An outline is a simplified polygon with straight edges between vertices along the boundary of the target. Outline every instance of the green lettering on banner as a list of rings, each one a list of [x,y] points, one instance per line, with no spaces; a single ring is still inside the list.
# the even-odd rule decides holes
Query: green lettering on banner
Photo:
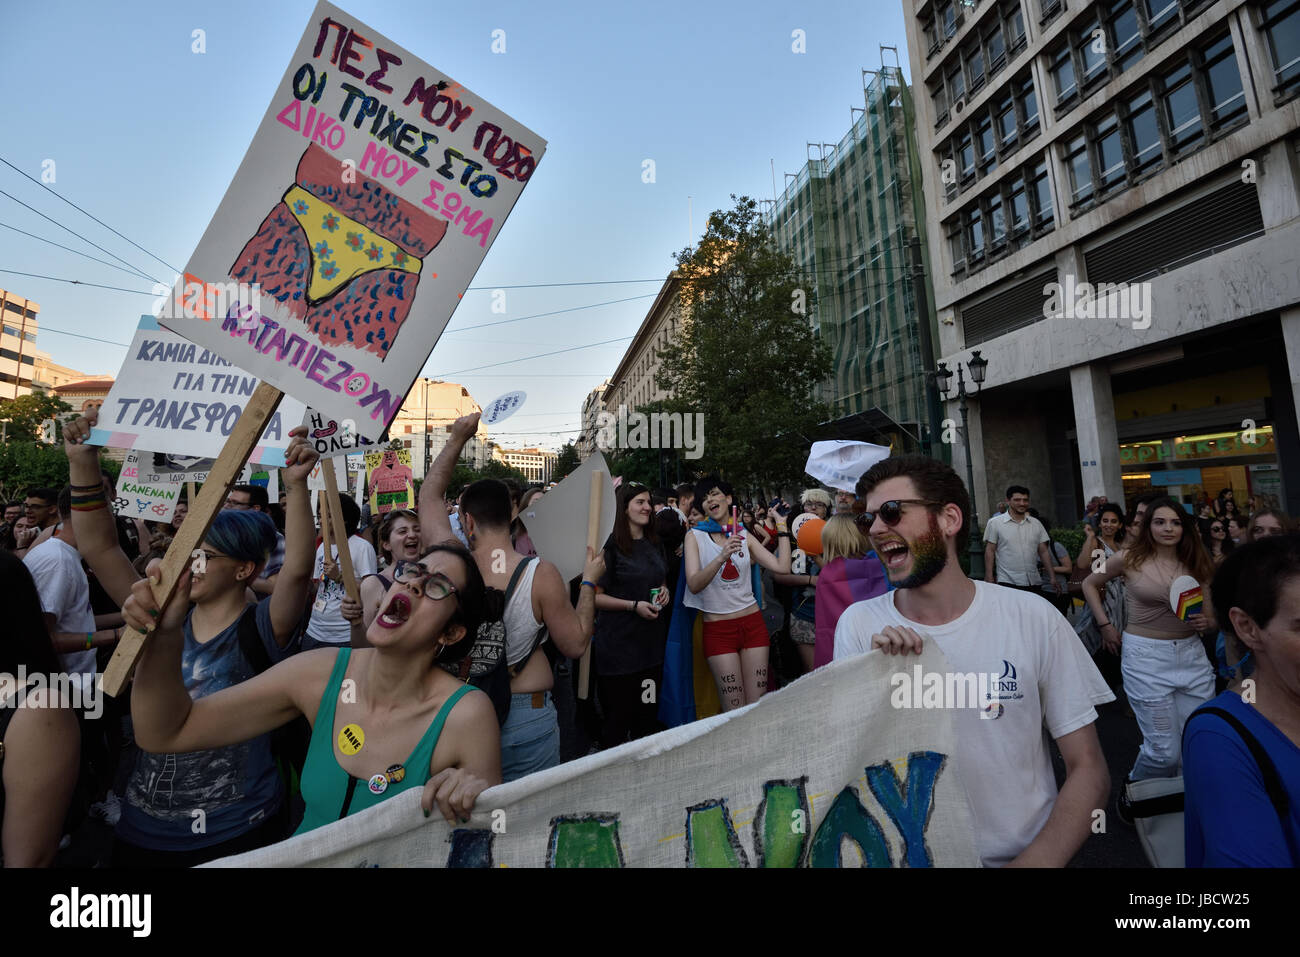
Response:
[[[846,787],[837,796],[831,808],[817,829],[812,843],[811,867],[837,868],[842,866],[842,842],[846,837],[859,847],[865,867],[891,867],[892,863],[888,847],[880,826],[863,805],[853,787]]]
[[[703,868],[724,867],[728,868],[747,867],[748,863],[735,831],[725,800],[713,800],[688,808],[686,827],[687,855],[687,866]]]
[[[801,865],[808,845],[808,824],[810,817],[804,782],[801,778],[797,783],[771,781],[764,784],[764,797],[755,820],[755,843],[761,833],[762,843],[755,849],[763,868],[793,868]],[[793,824],[797,819],[803,826],[797,829]]]
[[[618,834],[618,816],[612,815],[586,815],[578,817],[557,817],[551,820],[551,830],[547,851],[546,867],[555,868],[615,868],[624,866],[623,856]]]

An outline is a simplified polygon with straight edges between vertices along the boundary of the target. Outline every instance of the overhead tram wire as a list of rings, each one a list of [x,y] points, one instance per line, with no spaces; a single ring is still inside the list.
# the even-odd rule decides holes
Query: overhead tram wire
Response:
[[[0,161],[33,182],[45,189],[53,195],[116,235],[137,249],[165,266],[174,273],[181,273],[178,269],[113,228],[52,189],[47,185],[34,178],[1,156]]]
[[[593,348],[618,342],[625,342],[636,337],[634,336],[625,336],[546,353],[520,357],[480,366],[432,376],[429,378],[444,380],[450,377],[487,368],[492,368],[504,365],[508,365],[529,360]]]
[[[0,194],[8,198],[69,233],[108,255],[129,268],[142,278],[150,280],[156,283],[161,282],[154,277],[144,272],[110,251],[30,205],[18,199],[4,190],[0,190]]]
[[[92,256],[84,252],[47,239],[0,221],[0,226],[36,240],[70,252],[95,262],[126,273],[130,275],[140,275],[131,270],[113,263]]]

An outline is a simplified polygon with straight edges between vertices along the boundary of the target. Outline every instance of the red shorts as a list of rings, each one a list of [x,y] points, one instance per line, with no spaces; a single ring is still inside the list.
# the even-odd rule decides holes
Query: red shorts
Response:
[[[703,650],[706,658],[727,654],[738,654],[742,649],[770,647],[770,640],[762,613],[757,611],[741,618],[716,621],[706,621],[703,625]]]

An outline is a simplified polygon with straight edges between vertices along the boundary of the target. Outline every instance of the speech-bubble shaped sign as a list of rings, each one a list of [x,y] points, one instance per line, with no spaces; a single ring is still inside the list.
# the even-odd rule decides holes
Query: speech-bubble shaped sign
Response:
[[[526,393],[522,391],[513,391],[499,397],[491,402],[484,408],[481,420],[482,424],[493,425],[502,422],[516,412],[526,399]]]

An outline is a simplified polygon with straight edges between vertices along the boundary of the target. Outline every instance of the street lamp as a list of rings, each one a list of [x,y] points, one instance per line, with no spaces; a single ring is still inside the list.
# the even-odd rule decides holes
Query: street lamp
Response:
[[[938,370],[932,373],[944,401],[957,397],[962,421],[961,430],[965,446],[965,452],[968,490],[971,502],[969,553],[971,577],[982,581],[985,571],[973,474],[973,467],[968,424],[967,396],[978,396],[985,378],[988,360],[982,357],[979,350],[974,350],[964,369],[961,363],[957,362],[957,393],[951,397],[947,394],[953,373],[943,361],[939,363]],[[970,393],[966,389],[964,372],[968,370],[975,388]]]

